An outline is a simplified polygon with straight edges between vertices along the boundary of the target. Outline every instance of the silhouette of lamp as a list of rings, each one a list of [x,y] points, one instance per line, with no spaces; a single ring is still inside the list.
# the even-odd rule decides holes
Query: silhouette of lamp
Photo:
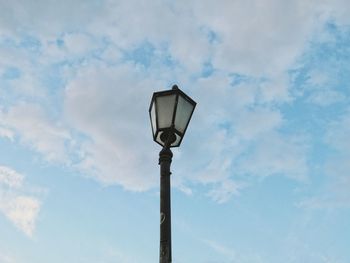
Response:
[[[172,147],[179,147],[185,134],[194,110],[196,106],[196,102],[194,101],[175,85],[170,90],[155,92],[152,97],[149,112],[151,122],[153,138],[155,142],[156,142],[163,147],[159,154],[160,176],[160,254],[159,258],[161,263],[169,263],[172,261],[171,248],[171,210],[170,187],[170,167],[173,155],[170,149]]]

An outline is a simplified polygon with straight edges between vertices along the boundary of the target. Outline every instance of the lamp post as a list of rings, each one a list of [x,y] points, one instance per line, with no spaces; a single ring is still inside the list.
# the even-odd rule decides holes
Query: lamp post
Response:
[[[169,263],[172,261],[171,248],[171,210],[170,187],[170,167],[173,155],[170,149],[172,147],[178,147],[181,143],[196,105],[196,103],[175,85],[174,85],[171,90],[156,92],[153,94],[149,110],[153,137],[154,141],[161,145],[163,147],[159,154],[160,176],[160,248],[159,263]]]

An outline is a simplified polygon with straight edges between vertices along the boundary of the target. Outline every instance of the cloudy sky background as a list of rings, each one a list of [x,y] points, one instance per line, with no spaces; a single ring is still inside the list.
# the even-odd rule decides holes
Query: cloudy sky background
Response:
[[[91,0],[58,1],[0,0],[0,263],[117,262],[121,263],[156,262],[158,257],[159,227],[159,168],[157,163],[159,146],[152,141],[148,112],[149,103],[153,92],[170,88],[175,83],[198,103],[184,141],[179,149],[175,149],[172,168],[173,260],[178,263],[200,262],[205,263],[350,263],[350,161],[350,4],[347,0],[289,1],[266,0],[232,1],[137,1]]]

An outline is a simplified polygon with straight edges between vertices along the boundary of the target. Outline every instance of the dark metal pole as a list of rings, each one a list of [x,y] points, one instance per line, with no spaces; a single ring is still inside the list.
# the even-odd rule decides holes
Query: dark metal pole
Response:
[[[170,174],[171,176],[170,167],[171,163],[173,154],[168,146],[164,146],[164,148],[160,151],[159,155],[160,175],[160,258],[160,263],[172,263],[171,246],[171,202],[170,195],[171,191],[170,184]]]

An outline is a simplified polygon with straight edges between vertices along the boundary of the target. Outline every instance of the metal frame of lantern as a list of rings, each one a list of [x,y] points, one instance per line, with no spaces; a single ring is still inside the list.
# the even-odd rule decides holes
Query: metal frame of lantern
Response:
[[[151,102],[149,109],[149,113],[151,124],[153,137],[154,141],[163,146],[168,142],[170,147],[179,147],[182,141],[185,134],[193,113],[197,103],[193,100],[175,85],[174,85],[171,90],[162,91],[158,92],[154,92],[152,97]],[[167,127],[159,128],[159,107],[157,98],[168,96],[173,96],[175,95],[175,100],[172,117],[171,124]],[[176,126],[176,119],[178,111],[178,106],[180,97],[193,106],[193,107],[183,131],[180,131]],[[154,112],[151,111],[154,110]]]

